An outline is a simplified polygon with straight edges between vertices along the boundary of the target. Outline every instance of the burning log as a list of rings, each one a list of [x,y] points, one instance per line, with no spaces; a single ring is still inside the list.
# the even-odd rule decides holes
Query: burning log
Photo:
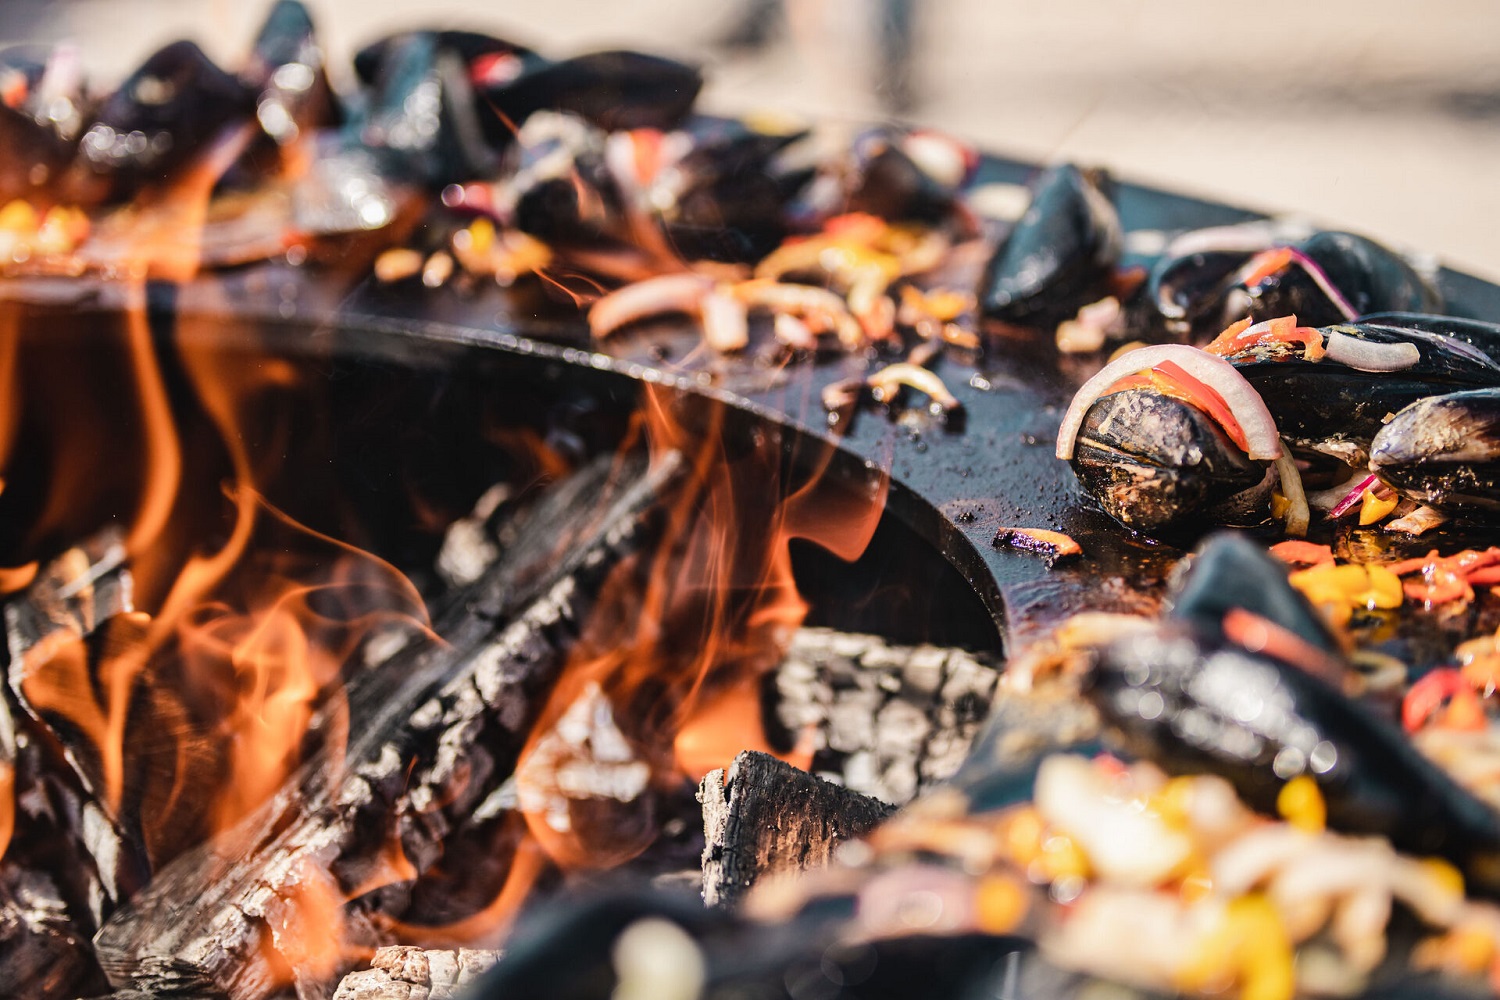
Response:
[[[863,835],[894,811],[895,807],[807,773],[767,754],[749,751],[739,754],[729,768],[712,771],[700,783],[699,800],[703,806],[706,845],[703,856],[703,899],[708,906],[731,907],[762,877],[826,866],[834,849],[845,840]]]
[[[437,951],[405,946],[380,948],[374,956],[369,970],[351,973],[345,977],[334,994],[334,1000],[450,1000],[490,968],[501,954],[497,950],[461,949],[457,951]]]
[[[116,989],[137,989],[158,997],[211,996],[245,1000],[267,997],[292,977],[301,997],[328,997],[346,949],[391,944],[390,924],[413,903],[412,881],[432,866],[453,838],[480,834],[474,827],[502,819],[513,797],[504,784],[592,595],[608,570],[642,546],[655,497],[676,475],[677,462],[595,464],[551,489],[532,512],[518,542],[438,616],[438,631],[448,645],[413,644],[349,681],[347,691],[349,741],[345,758],[325,746],[270,801],[232,831],[175,861],[95,939],[100,962]]]
[[[799,630],[775,679],[778,721],[793,738],[811,729],[815,750],[812,770],[841,773],[848,788],[899,805],[956,772],[987,713],[1001,668],[980,654],[931,646],[897,647],[876,636],[807,628]]]

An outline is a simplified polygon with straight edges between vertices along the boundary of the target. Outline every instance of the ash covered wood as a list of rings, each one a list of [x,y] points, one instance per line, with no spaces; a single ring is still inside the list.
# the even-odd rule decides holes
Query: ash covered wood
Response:
[[[427,950],[406,946],[380,948],[372,958],[370,969],[351,973],[343,979],[334,994],[334,1000],[454,1000],[471,983],[494,965],[500,954],[497,950],[463,949],[455,951]]]
[[[706,846],[703,855],[703,899],[708,906],[733,907],[761,877],[825,866],[839,843],[863,835],[893,812],[895,807],[810,774],[765,753],[747,751],[739,754],[729,768],[712,771],[701,782],[698,797],[703,807]]]
[[[513,547],[438,618],[437,630],[449,645],[415,644],[348,682],[350,744],[342,763],[326,752],[314,756],[274,798],[239,827],[166,867],[147,890],[105,926],[96,940],[99,959],[114,986],[169,997],[263,998],[276,991],[290,969],[300,998],[328,997],[333,990],[325,955],[343,946],[391,944],[385,918],[402,916],[413,903],[410,880],[434,863],[454,837],[467,836],[505,810],[504,778],[511,773],[531,722],[572,641],[595,588],[621,559],[645,545],[655,497],[675,477],[678,462],[591,466],[545,493]],[[318,920],[306,903],[315,898],[334,901],[334,919]]]
[[[838,772],[847,788],[899,805],[956,772],[988,711],[1001,668],[985,655],[932,646],[898,646],[875,636],[808,628],[799,630],[775,678],[776,718],[793,739],[810,730],[815,750],[813,772]]]

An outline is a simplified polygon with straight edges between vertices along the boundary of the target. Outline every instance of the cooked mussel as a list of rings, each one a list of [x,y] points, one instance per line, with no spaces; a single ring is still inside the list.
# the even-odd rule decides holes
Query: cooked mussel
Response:
[[[695,67],[666,58],[632,51],[602,51],[555,62],[533,59],[519,61],[515,73],[480,81],[477,89],[481,99],[497,113],[486,121],[488,129],[512,129],[538,110],[569,112],[607,131],[638,128],[671,129],[680,124],[688,115],[703,83],[702,73]]]
[[[1227,519],[1260,506],[1268,490],[1258,490],[1267,478],[1266,464],[1249,458],[1210,416],[1189,402],[1145,387],[1111,393],[1098,399],[1086,413],[1071,463],[1083,487],[1111,516],[1132,529],[1150,533],[1180,525],[1190,518],[1201,519],[1213,511]]]
[[[1244,286],[1250,317],[1256,321],[1294,313],[1306,324],[1319,326],[1347,322],[1367,313],[1393,311],[1434,312],[1441,308],[1441,295],[1402,256],[1374,241],[1350,232],[1318,232],[1288,251],[1272,251],[1252,263]]]
[[[1459,390],[1500,385],[1500,365],[1461,340],[1413,328],[1360,323],[1326,327],[1318,332],[1333,353],[1312,361],[1303,350],[1284,351],[1255,348],[1225,355],[1257,391],[1275,418],[1281,434],[1297,447],[1336,457],[1357,468],[1366,464],[1370,440],[1380,431],[1387,416],[1425,397]]]
[[[1103,651],[1085,683],[1085,693],[1131,750],[1173,773],[1216,773],[1230,781],[1249,805],[1273,814],[1278,796],[1289,780],[1305,775],[1315,781],[1326,804],[1328,827],[1342,832],[1386,836],[1399,851],[1444,857],[1461,870],[1471,891],[1490,896],[1500,895],[1500,817],[1419,753],[1399,730],[1312,673],[1266,651],[1252,652],[1183,621],[1163,623],[1156,631],[1115,643]]]
[[[1304,324],[1319,326],[1350,322],[1367,313],[1393,311],[1434,312],[1442,307],[1441,293],[1402,256],[1369,238],[1346,232],[1322,231],[1297,239],[1288,225],[1269,221],[1186,233],[1172,242],[1148,275],[1145,304],[1155,314],[1146,325],[1160,325],[1168,336],[1204,340],[1231,323],[1247,317],[1257,322],[1281,315],[1296,314]]]
[[[254,91],[243,81],[219,67],[193,42],[177,41],[155,52],[106,99],[84,134],[69,179],[68,200],[91,202],[106,198],[127,196],[141,187],[166,181],[214,140],[248,121],[254,109]]]
[[[1370,468],[1398,492],[1425,505],[1444,510],[1479,512],[1500,512],[1500,387],[1428,397],[1405,407],[1376,434],[1370,448]]]
[[[240,76],[256,91],[256,117],[263,131],[278,146],[288,146],[310,130],[337,125],[339,118],[339,106],[328,80],[323,50],[317,39],[311,15],[301,0],[279,0],[273,6],[255,40],[250,58]]]
[[[1030,207],[998,247],[984,271],[977,294],[984,317],[1012,326],[1048,329],[1076,314],[1079,308],[1103,297],[1110,291],[1110,278],[1121,253],[1121,227],[1110,197],[1110,180],[1100,172],[1082,170],[1069,163],[1049,168],[1035,180]]]

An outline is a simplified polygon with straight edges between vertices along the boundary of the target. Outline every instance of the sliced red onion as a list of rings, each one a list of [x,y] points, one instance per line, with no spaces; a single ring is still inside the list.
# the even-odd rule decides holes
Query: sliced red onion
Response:
[[[1088,408],[1121,378],[1140,372],[1166,361],[1174,362],[1195,378],[1217,391],[1244,432],[1248,446],[1247,453],[1251,459],[1269,461],[1281,456],[1282,447],[1274,419],[1257,392],[1228,361],[1191,346],[1170,344],[1149,346],[1130,351],[1109,363],[1079,389],[1064,416],[1058,434],[1055,454],[1064,461],[1072,458],[1078,434]]]
[[[1364,491],[1375,486],[1379,481],[1378,475],[1372,473],[1358,482],[1332,509],[1329,513],[1329,518],[1336,519],[1342,517],[1361,504]]]
[[[1330,330],[1327,334],[1324,347],[1327,358],[1360,371],[1377,372],[1401,371],[1416,365],[1421,359],[1420,351],[1415,344],[1406,342],[1386,343],[1365,340]]]
[[[1295,248],[1288,248],[1293,262],[1301,266],[1314,282],[1339,309],[1347,320],[1352,321],[1359,315],[1359,310],[1339,291],[1319,264]]]

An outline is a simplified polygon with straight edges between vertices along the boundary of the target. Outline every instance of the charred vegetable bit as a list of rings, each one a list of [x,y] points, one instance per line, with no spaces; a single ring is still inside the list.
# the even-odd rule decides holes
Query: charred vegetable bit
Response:
[[[1084,550],[1073,538],[1064,533],[1043,529],[1012,527],[1001,527],[991,541],[998,548],[1007,548],[1036,554],[1046,557],[1050,562],[1069,557],[1080,556]]]

